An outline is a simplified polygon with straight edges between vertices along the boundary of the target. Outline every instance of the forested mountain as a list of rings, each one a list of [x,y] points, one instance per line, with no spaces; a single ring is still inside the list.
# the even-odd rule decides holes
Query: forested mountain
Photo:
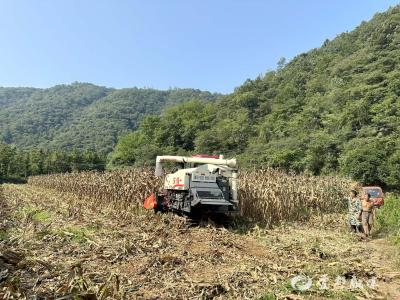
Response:
[[[61,173],[86,170],[104,170],[106,162],[106,156],[92,151],[64,150],[44,150],[40,149],[22,150],[18,150],[15,146],[6,144],[0,142],[0,184],[5,181],[18,182],[23,182],[28,176],[35,175],[55,173]]]
[[[74,83],[70,85],[61,85],[46,89],[24,88],[0,88],[0,142],[17,145],[21,149],[31,148],[54,149],[73,149],[94,150],[105,153],[112,150],[119,135],[130,130],[136,130],[139,121],[146,115],[161,113],[165,107],[172,106],[193,99],[197,99],[201,101],[210,101],[216,99],[219,95],[192,89],[172,89],[165,91],[135,88],[125,89],[112,89],[85,83]]]
[[[242,166],[252,166],[269,165],[294,170],[322,174],[341,172],[366,183],[385,183],[389,185],[400,185],[400,8],[396,6],[385,13],[376,14],[370,22],[364,22],[353,31],[341,34],[331,41],[326,40],[321,47],[299,55],[289,62],[280,61],[277,69],[253,80],[248,80],[233,93],[205,106],[195,102],[186,103],[170,109],[161,116],[146,117],[137,131],[121,138],[112,156],[112,166],[153,162],[154,155],[158,153],[166,154],[199,152],[204,153],[223,153],[227,155],[238,155]]]

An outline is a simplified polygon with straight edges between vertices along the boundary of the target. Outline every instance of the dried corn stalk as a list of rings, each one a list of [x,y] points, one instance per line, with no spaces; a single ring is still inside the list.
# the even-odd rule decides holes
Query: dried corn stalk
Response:
[[[268,168],[259,170],[241,171],[240,175],[239,196],[241,211],[244,216],[263,223],[268,226],[286,220],[297,220],[302,219],[315,212],[334,212],[343,208],[343,197],[348,190],[352,183],[349,179],[336,176],[315,176],[288,174],[282,171]],[[66,192],[93,199],[97,201],[113,205],[117,209],[123,209],[129,206],[141,204],[146,197],[155,190],[160,190],[162,186],[162,179],[154,176],[154,170],[147,168],[124,170],[100,173],[101,172],[84,172],[36,176],[29,178],[29,184],[45,188],[54,189],[60,192]]]

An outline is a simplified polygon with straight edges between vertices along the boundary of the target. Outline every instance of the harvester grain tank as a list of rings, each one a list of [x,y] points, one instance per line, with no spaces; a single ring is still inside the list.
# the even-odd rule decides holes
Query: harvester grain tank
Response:
[[[225,213],[238,211],[237,184],[237,167],[236,159],[224,159],[222,155],[218,156],[196,155],[191,157],[177,156],[157,156],[155,174],[157,176],[163,176],[163,163],[173,163],[178,164],[181,168],[172,173],[165,175],[164,185],[164,189],[162,193],[154,193],[145,200],[144,206],[148,209],[154,209],[157,211],[165,211],[170,210],[189,214],[197,212]]]

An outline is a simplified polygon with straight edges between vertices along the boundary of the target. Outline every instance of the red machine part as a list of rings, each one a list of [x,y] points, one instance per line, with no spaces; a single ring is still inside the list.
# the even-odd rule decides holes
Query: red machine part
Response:
[[[155,194],[153,192],[150,196],[145,199],[144,203],[144,207],[147,209],[153,209],[157,207],[157,203]]]
[[[381,188],[382,187],[374,186],[363,186],[362,189],[364,194],[366,193],[370,194],[371,198],[371,199],[374,203],[375,206],[380,207],[384,205],[384,194]]]

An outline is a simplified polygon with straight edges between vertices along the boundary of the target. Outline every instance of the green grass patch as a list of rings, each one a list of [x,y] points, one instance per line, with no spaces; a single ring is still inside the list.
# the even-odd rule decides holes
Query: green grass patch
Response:
[[[377,226],[378,231],[385,233],[390,235],[390,239],[394,241],[396,244],[400,245],[400,196],[391,194],[385,198],[385,204],[381,208],[377,210],[376,214]]]
[[[39,208],[34,205],[26,205],[22,207],[17,211],[17,216],[19,217],[26,218],[30,217],[35,221],[43,223],[47,223],[52,219],[52,215],[47,211]]]
[[[3,241],[7,239],[8,235],[7,231],[3,229],[1,229],[0,232],[0,241]]]
[[[325,290],[323,291],[317,291],[316,293],[318,296],[318,298],[322,297],[327,299],[331,299],[350,300],[356,300],[358,295],[360,295],[360,291],[343,291],[329,290]]]
[[[336,291],[338,292],[333,292],[333,297],[338,299],[347,300],[357,300],[357,296],[358,294],[353,293],[355,292],[347,291]]]
[[[70,237],[72,240],[81,244],[93,241],[91,237],[91,230],[85,227],[70,226],[62,229],[57,232],[61,235],[65,237]]]
[[[276,300],[277,298],[277,296],[273,293],[268,293],[259,298],[259,300]]]
[[[43,211],[39,211],[34,214],[33,217],[34,220],[39,222],[48,223],[51,219],[51,214],[49,212],[42,210]]]

